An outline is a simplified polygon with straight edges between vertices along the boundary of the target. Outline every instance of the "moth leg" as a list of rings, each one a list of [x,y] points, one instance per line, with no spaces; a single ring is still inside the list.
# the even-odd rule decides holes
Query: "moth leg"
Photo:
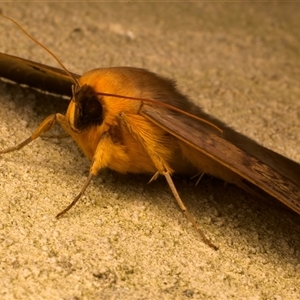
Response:
[[[58,113],[56,114],[55,115],[55,120],[61,127],[65,132],[57,135],[53,135],[49,134],[50,135],[44,134],[43,135],[42,133],[41,138],[49,139],[54,138],[66,138],[71,137],[74,132],[71,128],[71,127],[65,115],[63,115],[59,113]]]
[[[89,175],[77,196],[76,196],[70,204],[63,210],[59,213],[57,214],[56,218],[60,218],[61,217],[67,212],[76,204],[83,194],[87,188],[93,177],[93,176],[97,175],[100,170],[101,169],[107,166],[110,159],[108,151],[102,151],[106,149],[110,149],[115,146],[108,132],[104,132],[102,135],[100,140],[97,146],[90,168]],[[63,125],[67,126],[66,124]]]
[[[191,179],[197,178],[198,176],[197,182],[196,180],[195,186],[197,186],[205,174],[205,173],[201,171],[202,172],[199,172],[195,175],[190,178]]]
[[[93,176],[93,174],[89,173],[89,175],[84,184],[79,193],[68,206],[59,213],[56,216],[57,220],[58,219],[64,215],[66,213],[76,204],[83,194],[91,181]]]
[[[148,183],[148,184],[154,181],[159,177],[160,173],[158,172],[156,172],[151,178]]]
[[[218,247],[213,244],[205,235],[202,230],[198,225],[192,215],[191,215],[182,201],[179,195],[172,179],[169,173],[165,171],[164,175],[174,196],[177,201],[178,204],[188,220],[191,222],[198,232],[205,243],[209,246],[215,250],[218,250]]]
[[[205,243],[216,251],[218,249],[205,235],[192,216],[188,211],[186,207],[182,201],[178,193],[173,181],[171,177],[172,172],[173,172],[171,168],[165,160],[155,151],[156,147],[153,147],[153,143],[155,146],[155,141],[151,140],[151,142],[147,136],[148,132],[145,132],[145,136],[143,136],[143,132],[140,127],[137,127],[134,119],[136,115],[128,115],[123,112],[120,116],[128,128],[131,132],[141,144],[152,160],[157,169],[157,171],[150,180],[150,182],[156,179],[159,174],[164,175],[171,190],[179,206],[187,218],[193,225],[196,229]]]
[[[0,153],[1,154],[7,153],[19,150],[43,134],[48,131],[55,125],[57,117],[58,114],[52,114],[42,121],[42,122],[31,136],[22,142],[18,145],[4,150],[1,150]]]
[[[195,185],[196,186],[197,186],[205,174],[206,173],[202,172],[199,177]]]

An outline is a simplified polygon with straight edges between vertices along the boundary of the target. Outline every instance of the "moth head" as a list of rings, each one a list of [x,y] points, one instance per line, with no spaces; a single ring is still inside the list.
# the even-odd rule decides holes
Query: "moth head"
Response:
[[[86,129],[91,126],[97,125],[101,125],[103,121],[103,105],[100,100],[99,97],[91,85],[85,85],[81,86],[77,85],[73,87],[73,97],[69,106],[67,114],[68,119],[72,129],[76,132],[80,132]]]

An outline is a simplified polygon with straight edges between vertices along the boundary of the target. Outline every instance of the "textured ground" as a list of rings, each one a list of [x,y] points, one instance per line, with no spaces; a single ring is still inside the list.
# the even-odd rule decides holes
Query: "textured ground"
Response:
[[[190,210],[207,234],[221,249],[215,253],[204,244],[183,216],[163,179],[146,186],[147,176],[122,176],[106,170],[93,181],[82,201],[64,218],[58,221],[53,217],[67,205],[80,188],[87,175],[89,164],[71,140],[39,140],[18,152],[0,156],[0,299],[245,299],[299,299],[300,245],[300,217],[279,205],[259,200],[235,187],[206,178],[197,188],[176,180],[177,187]],[[285,3],[252,4],[246,3],[164,3],[89,3],[30,3],[1,4],[2,12],[18,21],[41,42],[50,48],[65,64],[69,70],[81,74],[93,68],[126,65],[146,68],[177,80],[179,88],[207,111],[266,146],[300,162],[300,9],[299,4]],[[26,89],[0,82],[0,147],[5,148],[27,138],[43,118],[53,112],[62,110],[61,100]],[[0,19],[1,37],[0,51],[48,64],[56,65],[52,58],[20,32],[8,21]]]

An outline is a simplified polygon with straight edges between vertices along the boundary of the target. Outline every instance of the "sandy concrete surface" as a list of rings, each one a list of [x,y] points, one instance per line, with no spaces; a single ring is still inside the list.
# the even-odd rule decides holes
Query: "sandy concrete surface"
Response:
[[[180,211],[163,179],[146,186],[147,176],[124,176],[105,170],[94,180],[80,203],[61,220],[56,220],[55,215],[68,204],[81,187],[88,173],[89,163],[70,139],[39,140],[17,152],[0,156],[0,299],[200,299],[300,299],[300,217],[277,203],[259,200],[235,187],[207,177],[196,188],[179,180],[175,181],[182,198],[207,235],[221,248],[216,253],[205,245]],[[207,111],[266,146],[300,162],[300,4],[292,3],[172,3],[0,3],[1,12],[20,22],[26,29],[60,58],[69,70],[81,74],[93,68],[125,65],[145,68],[177,80],[179,88]],[[62,100],[13,85],[0,82],[0,148],[12,146],[28,137],[42,119],[53,112],[63,110]],[[0,19],[0,51],[56,66],[53,59],[6,20]]]

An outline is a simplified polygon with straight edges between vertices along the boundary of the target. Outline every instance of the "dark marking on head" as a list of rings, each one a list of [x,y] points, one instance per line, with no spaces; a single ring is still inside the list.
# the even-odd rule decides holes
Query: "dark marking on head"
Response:
[[[83,130],[90,126],[102,124],[104,111],[102,103],[100,101],[99,97],[95,91],[92,87],[88,85],[84,85],[76,91],[74,96],[74,100],[76,104],[75,115],[75,120],[74,124],[77,130]]]

